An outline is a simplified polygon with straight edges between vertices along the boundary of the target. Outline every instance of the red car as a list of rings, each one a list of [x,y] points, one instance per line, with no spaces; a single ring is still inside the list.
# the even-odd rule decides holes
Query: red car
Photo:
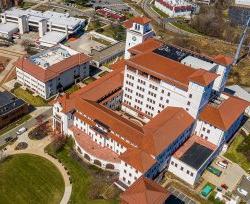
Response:
[[[225,184],[221,184],[221,187],[225,189],[226,191],[228,188],[229,187]]]

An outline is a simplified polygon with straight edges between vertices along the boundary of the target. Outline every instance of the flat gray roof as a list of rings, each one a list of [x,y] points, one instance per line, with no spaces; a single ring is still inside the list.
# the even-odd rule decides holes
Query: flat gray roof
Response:
[[[0,33],[4,33],[8,34],[10,32],[14,31],[14,32],[18,31],[18,25],[14,23],[4,23],[6,24],[0,23]]]
[[[125,43],[123,42],[119,42],[106,48],[100,51],[96,51],[95,49],[91,55],[93,56],[93,60],[99,62],[101,62],[110,57],[114,55],[124,51],[125,49]]]
[[[41,12],[39,11],[29,9],[25,10],[13,7],[14,8],[5,11],[4,13],[8,16],[17,18],[26,15],[24,16],[28,16],[28,20],[38,22],[44,19],[46,19],[53,24],[61,26],[67,26],[73,28],[77,26],[79,24],[84,22],[86,20],[84,19],[77,18],[73,17],[70,17],[68,13],[61,13],[50,11]]]
[[[50,43],[51,44],[55,44],[55,45],[59,43],[65,39],[67,35],[66,34],[66,33],[59,32],[53,31],[49,32],[46,32],[44,36],[39,39],[40,42]]]

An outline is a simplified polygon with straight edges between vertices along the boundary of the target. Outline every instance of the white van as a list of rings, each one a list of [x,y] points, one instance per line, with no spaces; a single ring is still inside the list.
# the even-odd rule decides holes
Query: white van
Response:
[[[27,131],[27,128],[23,127],[19,129],[16,133],[18,135],[20,135]]]
[[[224,169],[228,168],[227,167],[227,164],[223,163],[225,162],[217,161],[216,164],[220,167]]]

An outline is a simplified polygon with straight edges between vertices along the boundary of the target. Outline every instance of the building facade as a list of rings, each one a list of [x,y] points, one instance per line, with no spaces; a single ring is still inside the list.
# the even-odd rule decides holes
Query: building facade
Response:
[[[185,0],[156,0],[154,4],[156,8],[157,8],[171,17],[190,17],[198,8],[195,4],[191,4],[191,3]]]
[[[45,51],[27,58],[28,57],[24,57],[16,61],[15,65],[16,67],[17,82],[24,86],[33,92],[36,93],[44,99],[48,99],[79,81],[89,76],[89,64],[90,58],[83,54],[77,52],[65,46],[59,44],[59,45],[46,50]]]
[[[34,31],[39,32],[40,42],[42,42],[44,46],[49,46],[46,44],[50,44],[54,45],[68,38],[68,36],[77,33],[80,29],[84,27],[85,23],[84,19],[75,18],[68,15],[70,14],[65,14],[49,11],[42,12],[29,9],[28,10],[24,10],[14,7],[8,10],[7,10],[0,14],[1,21],[0,25],[4,24],[9,25],[16,25],[16,28],[18,28],[20,35],[30,31]]]
[[[13,122],[29,112],[28,104],[26,103],[22,100],[17,98],[9,92],[5,91],[6,92],[0,92],[0,129],[5,127],[12,122]]]
[[[153,179],[166,170],[171,172],[191,185],[198,181],[207,165],[218,155],[224,144],[230,140],[234,133],[240,126],[249,103],[241,99],[222,93],[232,64],[230,59],[220,55],[213,58],[203,56],[173,45],[169,45],[152,38],[125,50],[129,53],[128,58],[117,63],[112,66],[113,71],[73,94],[61,96],[55,101],[53,111],[53,129],[61,133],[73,137],[76,142],[75,149],[83,159],[101,168],[119,172],[119,180],[115,183],[123,190],[129,191],[139,178],[145,177]],[[134,26],[140,21],[150,21],[144,17],[129,20]],[[128,26],[127,45],[132,39],[131,26]],[[201,157],[193,158],[193,154],[201,154]],[[143,26],[147,24],[140,24],[140,29],[144,30]]]

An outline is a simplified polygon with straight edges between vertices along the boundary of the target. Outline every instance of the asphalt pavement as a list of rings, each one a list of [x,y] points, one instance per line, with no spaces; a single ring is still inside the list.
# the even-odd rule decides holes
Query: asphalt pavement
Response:
[[[37,117],[42,116],[42,120],[45,121],[49,119],[52,115],[52,108],[48,108],[50,109],[47,109],[38,114],[36,117],[33,117],[25,122],[16,127],[12,129],[6,133],[0,136],[0,146],[2,146],[6,144],[6,138],[10,137],[15,138],[16,134],[16,133],[21,127],[25,127],[25,128],[29,129],[37,125],[38,123]]]
[[[243,175],[242,179],[238,185],[236,189],[236,194],[240,196],[242,199],[248,203],[250,203],[250,180],[249,180],[244,176]],[[247,191],[247,195],[245,196],[241,194],[237,191],[237,188],[240,188],[246,191]]]

